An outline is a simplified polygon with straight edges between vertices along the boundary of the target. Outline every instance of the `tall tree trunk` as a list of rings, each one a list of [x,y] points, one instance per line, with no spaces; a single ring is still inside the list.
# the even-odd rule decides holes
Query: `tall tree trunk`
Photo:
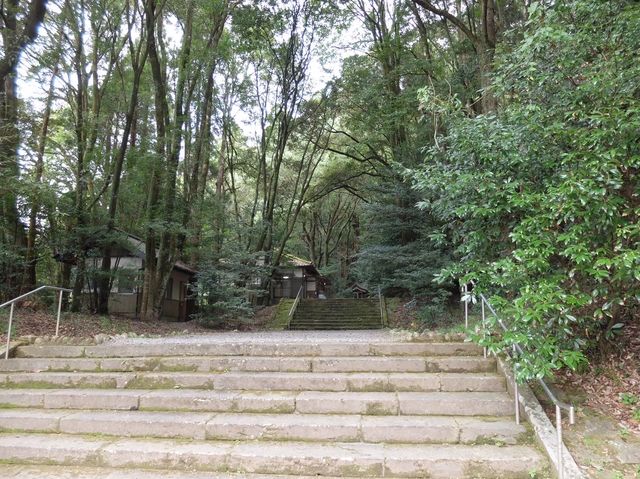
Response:
[[[37,283],[36,271],[37,261],[35,246],[37,231],[37,218],[40,208],[39,196],[35,195],[32,200],[31,208],[29,216],[29,226],[27,238],[26,263],[25,276],[23,290],[26,291],[33,289]],[[58,66],[57,62],[53,69],[49,85],[44,113],[37,146],[34,180],[36,184],[41,184],[44,168],[44,156],[49,126],[52,105],[54,94],[55,79],[58,74]]]
[[[76,166],[76,183],[74,220],[75,218],[76,250],[77,265],[72,298],[71,310],[75,312],[80,310],[86,270],[86,230],[85,193],[87,183],[85,157],[86,151],[85,108],[87,83],[85,78],[84,27],[83,21],[84,17],[84,2],[80,1],[80,8],[81,14],[78,20],[75,42],[74,63],[76,77],[75,112]]]
[[[182,223],[185,229],[190,226],[192,230],[188,242],[185,234],[181,234],[178,241],[178,248],[181,252],[187,243],[190,247],[190,260],[193,265],[198,263],[199,258],[197,245],[199,245],[202,233],[202,220],[199,214],[202,210],[205,196],[210,164],[211,128],[214,105],[213,99],[215,78],[214,77],[218,62],[217,58],[213,57],[209,62],[206,78],[206,82],[198,127],[196,135],[194,158],[190,176],[185,181],[187,188],[187,205],[184,209]],[[217,50],[229,13],[227,1],[224,6],[213,21],[207,44],[209,50]],[[225,128],[223,119],[223,132]]]
[[[0,31],[3,47],[0,53],[0,182],[3,186],[0,192],[0,243],[7,245],[8,249],[19,257],[24,255],[27,240],[24,227],[19,216],[15,188],[19,180],[18,153],[19,143],[17,82],[16,84],[17,67],[22,51],[37,37],[38,27],[46,14],[46,0],[33,0],[22,5],[14,0],[0,3]],[[19,261],[4,264],[6,269],[2,273],[3,288],[10,294],[14,294],[22,282],[23,268]]]
[[[156,37],[156,29],[161,27],[162,16],[157,13],[155,0],[149,0],[146,5],[147,13],[147,41],[154,86],[154,97],[156,112],[156,125],[157,133],[156,154],[164,163],[164,179],[161,198],[156,192],[150,193],[150,214],[153,214],[162,200],[162,213],[161,220],[167,225],[175,225],[176,184],[179,156],[183,135],[183,126],[188,110],[185,106],[185,96],[192,37],[192,26],[194,3],[190,1],[187,8],[187,15],[179,60],[174,117],[174,123],[170,122],[168,106],[168,95],[165,72],[158,53]],[[177,242],[177,234],[169,227],[165,226],[157,237],[152,225],[148,232],[146,246],[145,286],[147,290],[143,297],[143,303],[141,307],[141,318],[146,319],[160,319],[162,312],[162,304],[166,287],[176,258]],[[156,238],[159,244],[157,256],[155,253]],[[171,135],[166,135],[169,130]]]
[[[441,8],[429,0],[411,0],[416,4],[452,24],[471,41],[474,47],[478,62],[478,75],[482,93],[482,113],[489,113],[497,109],[497,101],[490,87],[494,53],[500,32],[497,20],[497,8],[494,0],[476,0],[481,14],[481,26],[475,29],[473,24],[468,24],[445,7]],[[472,13],[468,10],[473,7],[467,7],[467,14]]]
[[[138,47],[136,51],[131,51],[134,76],[129,101],[129,106],[125,116],[125,121],[121,138],[115,160],[108,214],[107,228],[107,242],[104,249],[101,264],[101,273],[99,279],[97,310],[98,314],[108,314],[108,302],[112,284],[111,275],[112,240],[111,235],[114,228],[121,180],[124,162],[128,147],[132,143],[131,136],[137,108],[141,77],[144,69],[149,48],[143,47],[144,38],[140,38]]]

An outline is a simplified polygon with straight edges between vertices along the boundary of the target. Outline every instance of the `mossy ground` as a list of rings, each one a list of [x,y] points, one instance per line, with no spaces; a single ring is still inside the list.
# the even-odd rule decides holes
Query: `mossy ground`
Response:
[[[272,317],[270,321],[265,324],[265,329],[272,330],[282,330],[287,329],[288,324],[289,320],[289,312],[295,300],[282,298],[276,306],[275,310]]]

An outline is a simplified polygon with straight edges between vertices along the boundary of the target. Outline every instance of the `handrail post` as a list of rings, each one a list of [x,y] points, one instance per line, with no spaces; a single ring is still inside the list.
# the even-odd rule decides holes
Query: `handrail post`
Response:
[[[482,324],[483,332],[483,340],[486,339],[486,327],[485,306],[485,302],[484,297],[480,297],[481,309]],[[487,349],[486,344],[483,349],[483,353],[485,360],[487,357]]]
[[[381,292],[381,288],[382,287],[378,286],[378,295],[379,303],[381,318],[381,326],[384,327],[385,325],[384,315],[384,311],[383,300]]]
[[[8,327],[7,334],[7,340],[5,354],[5,359],[8,359],[9,357],[10,340],[11,336],[12,322],[14,313],[14,309],[15,303],[11,303],[10,311]]]
[[[558,458],[557,457],[558,465],[558,479],[564,479],[563,451],[562,430],[562,424],[561,409],[559,405],[556,405],[556,427],[557,431],[558,451],[557,450]]]
[[[63,295],[63,291],[61,289],[59,292],[57,315],[56,326],[55,337],[59,337],[59,329],[60,323],[61,311]]]
[[[468,329],[469,326],[468,321],[468,288],[466,282],[463,286],[464,305],[465,325],[465,329]]]
[[[575,423],[575,409],[573,405],[571,405],[569,409],[569,421],[570,425],[574,425]]]
[[[558,479],[565,479],[564,467],[562,423],[561,409],[566,409],[569,414],[569,424],[573,425],[575,422],[575,409],[573,405],[565,403],[559,400],[544,381],[542,378],[537,378],[538,382],[546,394],[555,405],[556,413],[557,449],[557,463]],[[485,315],[485,306],[486,306],[498,325],[506,333],[508,329],[491,304],[482,293],[477,294],[481,298],[483,325],[483,334],[486,334]],[[522,348],[516,341],[512,345],[512,356],[514,364],[514,376],[517,378],[517,365],[516,360],[517,356],[525,354]],[[516,411],[516,422],[520,423],[519,392],[519,388],[516,378],[514,392],[516,399],[515,403]],[[504,349],[507,354],[509,349]],[[464,288],[466,292],[466,284]]]
[[[59,291],[56,325],[56,332],[55,337],[58,337],[59,333],[59,329],[61,312],[62,300],[64,292],[72,293],[72,289],[51,286],[43,285],[19,296],[10,300],[0,304],[0,309],[10,306],[10,311],[8,328],[7,333],[7,348],[5,352],[5,359],[8,359],[10,340],[15,303],[33,294],[46,289],[51,289]]]
[[[519,396],[519,387],[517,377],[517,365],[514,361],[514,385],[515,407],[515,416],[516,424],[519,425],[521,421],[520,417]],[[513,349],[513,356],[515,361],[516,352],[516,348],[514,344]]]

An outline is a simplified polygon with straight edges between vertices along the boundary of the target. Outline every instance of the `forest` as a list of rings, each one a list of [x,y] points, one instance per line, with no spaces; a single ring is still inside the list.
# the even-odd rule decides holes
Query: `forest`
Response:
[[[490,297],[511,326],[505,334],[478,333],[476,339],[495,351],[518,341],[526,350],[517,373],[523,378],[542,376],[559,367],[579,368],[590,356],[615,348],[617,335],[640,319],[640,3],[630,0],[56,0],[12,0],[0,2],[0,296],[4,301],[43,283],[74,289],[69,308],[107,315],[109,292],[124,273],[109,260],[127,232],[141,238],[147,251],[143,273],[130,280],[142,289],[141,320],[158,318],[172,267],[178,259],[198,270],[197,294],[202,321],[216,325],[216,318],[251,312],[250,296],[268,303],[269,275],[288,253],[313,261],[330,280],[333,294],[340,295],[356,282],[399,298],[419,298],[432,316],[457,300],[458,283],[474,281],[475,289]],[[89,303],[80,301],[85,290],[91,291]]]

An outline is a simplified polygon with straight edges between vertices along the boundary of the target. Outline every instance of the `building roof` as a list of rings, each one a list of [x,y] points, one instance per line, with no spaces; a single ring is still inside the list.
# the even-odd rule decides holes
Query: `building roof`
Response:
[[[363,286],[358,283],[354,283],[351,287],[352,292],[368,293],[370,292],[369,289]]]
[[[131,248],[130,252],[136,256],[143,259],[146,257],[146,248],[145,241],[141,238],[134,235],[121,230],[117,230],[119,231],[127,236],[127,241]],[[197,274],[197,270],[196,270],[184,262],[179,260],[174,263],[174,268],[192,274]]]
[[[191,274],[197,274],[197,270],[194,269],[185,263],[179,260],[175,262],[174,267],[176,269],[178,269]]]
[[[300,258],[290,254],[284,254],[287,263],[294,266],[301,267],[312,266],[316,267],[315,266],[311,261]]]
[[[313,262],[290,254],[284,254],[284,259],[282,262],[283,266],[290,266],[307,269],[308,270],[315,274],[320,275],[320,274]]]

